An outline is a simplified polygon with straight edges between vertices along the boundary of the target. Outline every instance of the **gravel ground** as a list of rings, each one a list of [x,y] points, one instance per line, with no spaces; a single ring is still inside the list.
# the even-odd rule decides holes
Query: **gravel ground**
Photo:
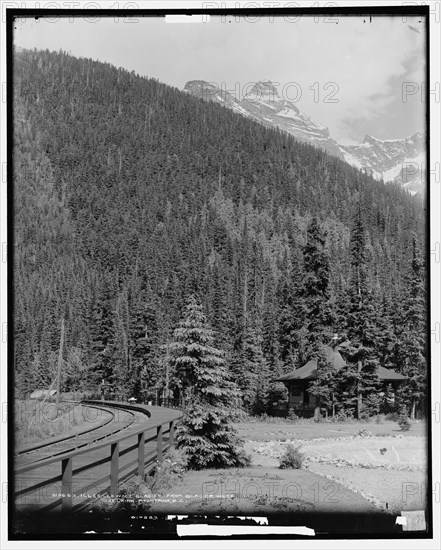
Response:
[[[402,436],[403,434],[396,422],[390,421],[385,421],[380,424],[373,422],[354,422],[336,423],[326,422],[314,423],[312,419],[303,419],[297,422],[288,422],[284,419],[273,419],[273,422],[262,422],[257,420],[251,421],[239,421],[235,425],[241,437],[248,441],[270,441],[277,440],[282,441],[295,439],[310,440],[318,438],[335,438],[352,436],[361,430],[368,430],[374,436]],[[427,425],[423,422],[419,421],[415,421],[411,423],[410,430],[405,433],[405,437],[414,436],[428,436]]]
[[[379,508],[397,514],[405,510],[425,510],[426,474],[421,471],[410,471],[388,470],[379,468],[371,469],[356,467],[341,468],[334,465],[319,463],[312,463],[307,467],[312,472],[323,475],[363,496]]]
[[[393,513],[398,513],[404,510],[421,510],[425,508],[426,474],[426,439],[422,437],[384,437],[343,437],[331,439],[299,440],[292,440],[293,444],[301,449],[305,456],[304,469],[326,477],[363,496],[380,509]],[[288,442],[274,441],[247,441],[246,450],[252,455],[253,465],[269,468],[278,468],[280,456],[284,453]]]
[[[303,469],[281,469],[254,466],[237,469],[233,468],[214,470],[187,471],[182,481],[174,483],[173,488],[159,495],[152,495],[150,491],[141,491],[145,503],[152,506],[148,513],[159,514],[208,514],[249,515],[257,516],[278,513],[288,513],[292,514],[308,512],[331,513],[344,513],[349,509],[354,512],[366,514],[377,511],[374,504],[360,494],[319,474]]]

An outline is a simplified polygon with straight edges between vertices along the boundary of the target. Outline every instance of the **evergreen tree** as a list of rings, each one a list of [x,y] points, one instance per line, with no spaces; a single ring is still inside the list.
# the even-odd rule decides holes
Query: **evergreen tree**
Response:
[[[300,366],[306,360],[307,334],[306,322],[307,316],[307,310],[304,297],[302,293],[302,272],[299,259],[295,257],[291,272],[286,267],[279,284],[278,295],[279,322],[278,324],[279,332],[278,337],[280,353],[280,358],[285,371],[292,370],[294,366]]]
[[[325,233],[321,229],[317,218],[313,217],[308,227],[306,243],[303,248],[304,277],[303,282],[303,298],[305,302],[307,314],[306,326],[308,331],[307,336],[307,351],[310,356],[316,352],[323,341],[325,333],[329,335],[329,331],[332,321],[332,317],[329,302],[330,295],[329,288],[330,273],[329,260],[327,253],[325,249],[326,237]]]
[[[410,275],[406,279],[406,299],[404,311],[404,329],[401,342],[404,359],[402,374],[408,377],[408,381],[399,392],[400,399],[406,406],[413,420],[418,405],[423,403],[426,392],[426,324],[425,313],[426,309],[425,296],[423,264],[422,256],[416,236],[414,234],[412,245],[412,259]]]
[[[378,333],[376,346],[379,359],[380,365],[387,368],[395,369],[393,353],[396,340],[392,319],[392,307],[386,291],[385,293],[384,291],[382,297],[377,294],[376,301],[381,304],[377,320]]]
[[[214,333],[209,327],[202,309],[192,294],[189,298],[179,325],[175,330],[173,335],[174,341],[169,345],[172,366],[176,376],[180,381],[184,400],[189,403],[193,398],[193,394],[200,392],[206,393],[212,390],[215,394],[217,390],[210,384],[206,385],[216,366],[221,370],[226,368],[222,352],[213,345]],[[199,384],[203,385],[199,389]]]
[[[161,356],[160,351],[159,330],[156,310],[152,304],[142,300],[136,307],[131,318],[130,329],[130,351],[131,353],[130,394],[139,398],[142,391],[152,390],[161,379],[164,383],[164,373],[160,371],[160,360]]]
[[[307,359],[316,358],[317,362],[317,372],[316,379],[309,385],[309,392],[316,397],[315,421],[319,421],[320,415],[320,410],[322,406],[327,408],[331,405],[334,388],[334,367],[327,357],[323,347],[330,336],[332,317],[329,302],[329,281],[330,277],[329,260],[325,248],[325,235],[319,225],[318,220],[314,216],[309,225],[307,231],[307,241],[303,248],[304,266],[303,298],[305,302],[307,314]]]
[[[347,365],[342,371],[340,376],[343,383],[341,387],[342,397],[348,405],[356,405],[358,419],[362,413],[362,401],[364,397],[372,396],[378,389],[379,382],[378,375],[379,358],[376,349],[378,337],[376,308],[371,289],[368,284],[367,268],[368,262],[366,247],[365,232],[360,206],[358,206],[357,212],[350,239],[351,261],[351,275],[348,293],[348,309],[346,319],[346,333],[348,340],[341,347],[347,360]],[[369,411],[365,406],[366,413],[374,413],[378,412],[379,403],[375,402],[371,406]]]
[[[180,425],[177,435],[177,446],[186,451],[191,469],[213,468],[245,465],[247,461],[241,448],[242,443],[231,423],[231,406],[239,400],[236,388],[229,378],[222,352],[213,346],[214,335],[207,322],[201,307],[192,295],[188,302],[179,326],[174,333],[174,341],[170,346],[176,375],[181,381],[184,394],[187,403],[186,414]]]
[[[232,367],[232,371],[236,373],[237,382],[242,394],[243,404],[249,411],[255,414],[260,414],[266,410],[267,396],[269,385],[269,369],[262,350],[262,340],[259,328],[247,327],[242,347],[238,356],[235,357],[236,361]]]
[[[308,392],[316,397],[317,404],[317,408],[325,408],[326,412],[330,410],[334,404],[335,391],[337,386],[338,374],[333,363],[329,359],[326,353],[325,347],[323,345],[318,348],[316,348],[315,355],[317,362],[317,374],[315,379],[310,382]],[[319,420],[318,411],[316,410],[315,420]]]
[[[96,297],[94,298],[88,320],[90,325],[90,340],[89,347],[90,359],[93,366],[93,379],[96,383],[104,378],[107,382],[110,381],[113,375],[113,368],[111,362],[110,349],[113,336],[113,318],[114,318],[112,294],[112,286],[108,276],[101,283],[98,288]]]

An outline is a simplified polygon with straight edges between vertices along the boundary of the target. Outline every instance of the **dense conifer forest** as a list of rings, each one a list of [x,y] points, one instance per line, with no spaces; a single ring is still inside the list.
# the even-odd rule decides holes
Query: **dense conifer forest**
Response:
[[[283,386],[272,379],[303,364],[337,333],[346,341],[349,363],[339,395],[339,408],[354,406],[354,393],[348,389],[358,376],[352,366],[362,359],[365,406],[376,412],[381,403],[371,398],[378,364],[409,376],[397,402],[423,410],[426,374],[425,207],[423,200],[396,186],[377,181],[340,160],[277,131],[267,129],[216,104],[203,101],[157,81],[92,59],[75,58],[61,52],[23,50],[14,55],[14,292],[15,384],[17,396],[25,396],[38,387],[49,387],[56,373],[62,318],[66,326],[63,350],[63,387],[66,391],[96,389],[103,379],[122,395],[139,397],[182,386],[175,336],[189,303],[201,310],[210,332],[211,356],[222,357],[222,366],[243,406],[255,413],[264,412],[285,397]],[[324,363],[315,391],[326,406],[331,382]]]

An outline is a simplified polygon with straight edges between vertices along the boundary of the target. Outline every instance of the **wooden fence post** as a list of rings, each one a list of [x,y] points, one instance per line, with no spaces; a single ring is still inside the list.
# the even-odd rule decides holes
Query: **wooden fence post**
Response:
[[[163,449],[163,429],[162,425],[161,425],[157,427],[157,460],[162,463],[163,457],[162,453]]]
[[[175,423],[172,419],[172,421],[170,421],[170,435],[169,440],[170,444],[170,448],[173,448],[174,446],[174,439]]]
[[[111,461],[110,484],[110,490],[111,496],[116,497],[118,494],[118,481],[119,459],[119,442],[111,443]]]
[[[70,512],[72,508],[72,497],[73,485],[72,462],[72,457],[70,457],[62,460],[62,478],[61,491],[62,495],[61,500],[62,512]]]
[[[140,433],[142,434],[138,434],[138,475],[142,478],[144,477],[145,467],[144,469],[145,463],[145,432]]]

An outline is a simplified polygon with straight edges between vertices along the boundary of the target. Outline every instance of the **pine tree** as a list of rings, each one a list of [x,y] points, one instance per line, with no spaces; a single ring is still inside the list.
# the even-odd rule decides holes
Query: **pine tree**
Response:
[[[129,379],[130,387],[129,393],[136,397],[141,397],[141,391],[152,390],[160,380],[164,378],[163,373],[160,372],[160,356],[159,329],[157,321],[157,312],[153,305],[148,302],[142,301],[137,304],[131,317],[130,330],[130,351],[131,359],[130,361],[131,371]]]
[[[114,299],[110,282],[107,276],[101,283],[98,289],[96,297],[93,301],[88,321],[90,326],[90,342],[89,344],[90,360],[93,366],[93,381],[96,383],[103,378],[107,381],[111,380],[113,374],[113,370],[110,357],[110,348],[113,335]]]
[[[222,352],[213,346],[214,335],[207,322],[201,307],[192,295],[189,299],[179,326],[174,333],[174,342],[169,345],[176,375],[180,380],[187,405],[186,414],[180,425],[177,435],[177,446],[186,451],[190,467],[194,469],[227,467],[245,465],[247,460],[241,448],[243,443],[231,425],[231,406],[239,400],[235,385],[229,379]]]
[[[279,284],[278,295],[279,320],[278,325],[279,331],[278,338],[280,353],[280,359],[286,371],[292,370],[294,365],[300,366],[306,359],[307,330],[306,325],[307,311],[304,297],[302,293],[302,276],[303,274],[299,265],[300,261],[296,257],[291,271],[289,274],[287,267]]]
[[[381,306],[378,317],[377,324],[378,329],[377,342],[376,346],[381,366],[392,369],[395,367],[394,362],[393,352],[396,341],[392,319],[392,311],[391,304],[386,292],[383,293],[382,297],[377,294],[377,303],[380,302]]]
[[[410,275],[406,279],[406,300],[404,310],[404,329],[402,337],[402,353],[404,357],[403,374],[408,377],[408,381],[398,394],[400,398],[410,411],[410,417],[414,420],[417,407],[423,400],[426,393],[426,348],[425,313],[426,309],[425,298],[423,263],[418,241],[414,234],[412,245],[412,259]]]
[[[170,345],[170,351],[172,358],[172,366],[176,376],[180,381],[184,400],[189,403],[193,398],[193,394],[199,391],[198,384],[204,383],[205,374],[204,365],[211,368],[215,365],[221,370],[225,365],[222,352],[213,346],[214,335],[207,322],[203,311],[193,295],[190,295],[181,320],[173,335],[174,340]],[[209,391],[204,386],[204,392]]]
[[[241,391],[243,404],[251,413],[258,414],[266,410],[267,395],[269,387],[269,369],[262,350],[262,339],[259,329],[250,326],[246,328],[244,338],[240,349],[233,357],[231,369],[235,376],[238,385]]]
[[[307,346],[308,354],[311,355],[315,353],[323,342],[324,334],[330,335],[330,326],[332,322],[332,318],[329,301],[330,295],[329,285],[330,275],[329,258],[325,249],[326,237],[325,233],[321,229],[317,218],[313,217],[307,229],[307,239],[303,249],[304,276],[302,294],[305,302],[307,313],[307,319],[306,324],[308,332],[307,339]]]
[[[317,361],[317,374],[315,379],[310,382],[308,390],[310,394],[315,396],[319,407],[324,408],[328,411],[330,410],[334,403],[334,397],[337,385],[337,373],[334,365],[328,358],[324,347],[323,345],[315,351],[315,357]],[[318,420],[319,416],[316,416],[316,420]]]
[[[305,302],[307,313],[307,359],[316,358],[317,362],[317,372],[316,379],[310,384],[309,389],[310,394],[315,396],[317,404],[314,417],[318,422],[320,417],[320,408],[323,406],[327,408],[331,406],[334,389],[334,367],[327,358],[323,347],[330,336],[332,318],[329,301],[330,296],[329,289],[330,270],[329,265],[329,259],[325,249],[326,236],[319,226],[318,220],[314,216],[309,225],[307,231],[307,240],[303,249],[304,265],[304,279],[302,296]]]
[[[231,336],[233,323],[231,305],[228,300],[229,298],[227,274],[223,265],[215,264],[213,270],[213,294],[211,302],[212,308],[212,325],[215,331],[216,337],[216,344],[226,352],[231,352]]]
[[[351,260],[351,274],[348,298],[349,303],[346,319],[346,333],[348,340],[340,347],[347,359],[347,365],[340,374],[342,398],[350,405],[357,405],[357,416],[361,419],[363,398],[372,396],[378,389],[379,384],[378,373],[379,359],[375,349],[378,337],[376,306],[368,283],[367,264],[368,263],[365,236],[365,230],[359,205],[350,238]],[[379,403],[371,403],[370,411],[365,408],[366,414],[378,412]]]

